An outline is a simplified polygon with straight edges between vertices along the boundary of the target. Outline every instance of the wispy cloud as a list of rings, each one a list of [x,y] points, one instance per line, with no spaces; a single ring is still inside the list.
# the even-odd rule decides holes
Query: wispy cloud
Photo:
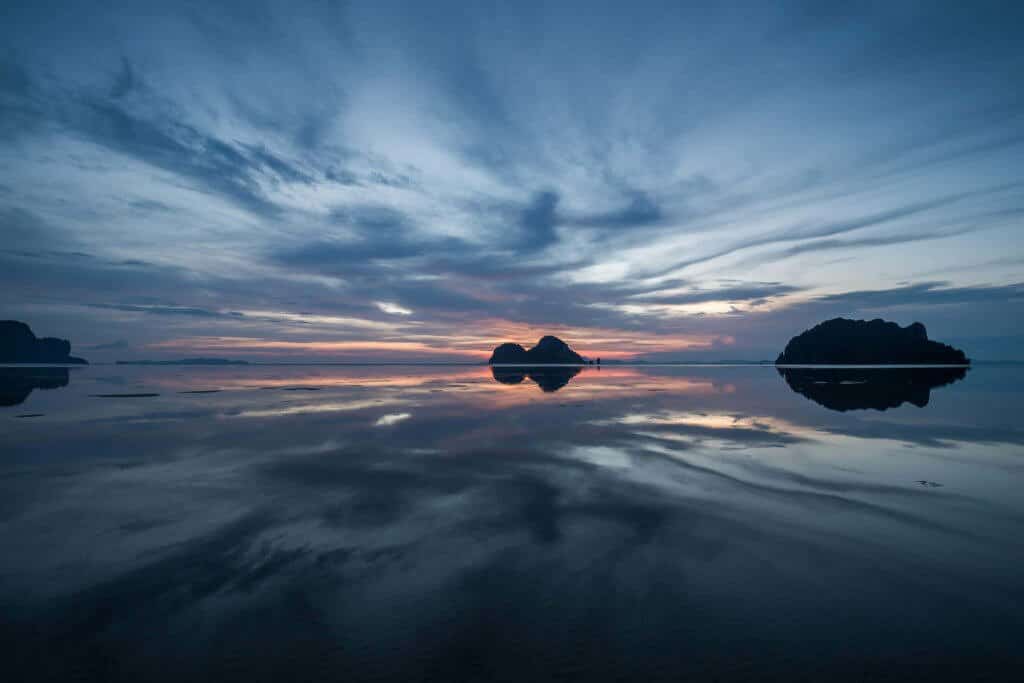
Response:
[[[850,315],[892,306],[942,329],[967,318],[980,339],[1004,333],[1004,324],[970,316],[1002,306],[1002,320],[1024,320],[1011,260],[1024,249],[1019,158],[1024,139],[1024,104],[1016,94],[1024,53],[1006,10],[952,6],[928,13],[909,4],[848,9],[841,24],[810,14],[800,2],[750,7],[741,16],[682,4],[645,3],[595,12],[581,3],[425,10],[414,3],[288,6],[273,2],[227,2],[189,13],[117,2],[87,11],[75,4],[12,7],[0,28],[0,221],[0,305],[17,315],[62,322],[68,335],[96,344],[121,337],[137,348],[169,340],[227,338],[306,344],[387,345],[379,353],[407,354],[403,341],[457,356],[506,335],[558,330],[607,355],[646,337],[665,340],[653,353],[762,353],[827,312]]]

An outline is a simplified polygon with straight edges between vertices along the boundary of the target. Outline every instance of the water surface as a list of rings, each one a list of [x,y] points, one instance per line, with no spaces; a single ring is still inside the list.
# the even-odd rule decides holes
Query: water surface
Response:
[[[570,371],[468,367],[93,367],[39,371],[0,369],[0,672],[5,680],[817,680],[996,679],[1022,664],[1024,430],[1019,419],[1024,368],[977,367],[956,378],[924,373],[780,373],[771,367],[607,367]]]

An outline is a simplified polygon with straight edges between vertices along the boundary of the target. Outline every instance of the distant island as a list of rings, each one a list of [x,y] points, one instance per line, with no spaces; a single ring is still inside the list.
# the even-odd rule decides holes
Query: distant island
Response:
[[[535,346],[528,350],[518,343],[505,342],[495,348],[488,362],[489,364],[518,365],[524,366],[554,364],[585,365],[586,361],[563,341],[556,337],[548,335],[541,338]]]
[[[248,365],[248,361],[217,358],[189,358],[169,360],[120,360],[116,361],[116,365],[145,365],[149,366],[156,365],[162,366],[171,365],[191,365],[214,366],[237,365]]]
[[[778,365],[803,364],[881,365],[885,364],[928,365],[966,365],[970,363],[963,351],[929,339],[924,325],[917,322],[902,328],[896,323],[876,319],[869,321],[836,318],[821,323],[791,339],[776,361]]]
[[[0,322],[0,363],[84,364],[88,364],[86,360],[70,355],[71,345],[68,340],[49,337],[37,338],[28,324],[19,321],[5,320]]]

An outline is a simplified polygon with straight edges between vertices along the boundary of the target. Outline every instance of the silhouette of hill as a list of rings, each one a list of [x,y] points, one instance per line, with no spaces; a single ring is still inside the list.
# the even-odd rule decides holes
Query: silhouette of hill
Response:
[[[557,391],[567,385],[572,378],[579,374],[581,367],[492,367],[492,375],[495,380],[504,384],[519,384],[528,378],[537,384],[543,392],[548,393]]]
[[[37,338],[28,325],[22,322],[10,320],[0,321],[0,363],[54,363],[87,364],[87,360],[70,356],[71,345],[68,340],[48,337],[44,338]]]
[[[563,341],[556,337],[548,335],[541,338],[535,346],[528,350],[516,343],[504,343],[495,348],[488,364],[509,364],[526,366],[548,364],[585,364],[584,359]]]
[[[969,360],[961,350],[928,339],[926,328],[923,324],[916,322],[904,328],[895,323],[876,319],[869,321],[836,318],[821,323],[791,339],[776,361],[777,364],[969,364]]]
[[[931,389],[951,384],[963,378],[967,372],[966,367],[934,368],[780,368],[776,369],[792,390],[831,410],[842,412],[851,410],[870,409],[882,411],[909,403],[921,408],[929,404]]]
[[[19,405],[27,399],[34,389],[52,389],[67,386],[69,382],[69,368],[53,367],[32,367],[26,368],[0,367],[0,406],[5,407]]]

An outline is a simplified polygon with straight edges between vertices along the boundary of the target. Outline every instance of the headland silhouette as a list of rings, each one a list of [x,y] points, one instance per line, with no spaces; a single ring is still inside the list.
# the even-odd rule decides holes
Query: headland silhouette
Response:
[[[57,364],[87,364],[86,360],[70,355],[71,345],[68,340],[50,337],[38,338],[26,323],[12,320],[0,321],[0,363],[34,363]]]

